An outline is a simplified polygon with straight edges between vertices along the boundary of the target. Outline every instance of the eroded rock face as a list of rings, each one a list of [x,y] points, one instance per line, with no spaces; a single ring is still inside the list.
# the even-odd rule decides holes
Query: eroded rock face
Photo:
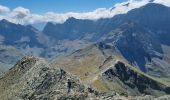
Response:
[[[27,57],[25,57],[20,60],[16,63],[16,66],[19,66],[16,68],[20,71],[23,71],[24,72],[28,70],[33,66],[35,65],[36,61],[38,61],[38,58],[31,56]]]
[[[5,99],[10,98],[11,100],[16,99],[16,100],[20,99],[27,100],[50,100],[66,98],[83,98],[87,97],[87,94],[85,93],[85,89],[84,85],[80,84],[80,81],[76,78],[71,75],[70,75],[63,70],[61,69],[54,69],[49,66],[43,59],[34,57],[26,57],[19,61],[18,61],[14,68],[9,71],[0,81],[0,83],[1,87],[5,87],[4,89],[2,88],[1,91],[2,93],[0,97]],[[4,92],[2,91],[7,90]],[[7,83],[5,82],[8,81]]]
[[[66,72],[62,70],[50,69],[47,67],[45,67],[41,69],[38,76],[33,78],[34,79],[26,83],[28,84],[27,86],[23,91],[21,95],[22,98],[25,99],[50,99],[52,100],[62,98],[74,98],[72,97],[78,98],[82,98],[82,96],[86,97],[86,94],[84,94],[85,87],[84,86],[80,84],[79,80],[70,76]],[[77,95],[75,94],[76,92],[77,94]],[[31,91],[28,91],[29,90]]]
[[[162,94],[170,94],[170,87],[164,85],[153,79],[152,78],[145,75],[136,71],[131,69],[124,64],[125,63],[119,62],[114,66],[114,67],[109,69],[105,72],[103,73],[103,77],[107,79],[109,81],[115,82],[114,81],[115,79],[119,82],[123,84],[124,87],[125,85],[126,91],[125,90],[124,94],[129,95],[139,95],[143,94],[148,95],[153,95],[158,96]]]

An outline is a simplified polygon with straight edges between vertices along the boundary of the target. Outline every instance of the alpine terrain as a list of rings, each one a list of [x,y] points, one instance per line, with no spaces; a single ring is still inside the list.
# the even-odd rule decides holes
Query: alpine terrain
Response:
[[[113,16],[107,18],[103,17],[95,20],[72,17],[70,17],[62,23],[58,23],[51,21],[45,22],[43,30],[38,29],[34,24],[18,24],[6,19],[0,20],[0,100],[170,100],[170,5],[165,1],[159,2],[159,0],[129,0],[128,2],[122,3],[111,8],[109,11]],[[145,2],[136,6],[133,5],[141,2]]]

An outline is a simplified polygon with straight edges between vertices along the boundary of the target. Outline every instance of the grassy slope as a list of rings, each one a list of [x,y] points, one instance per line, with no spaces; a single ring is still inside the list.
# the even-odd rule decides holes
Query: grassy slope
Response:
[[[129,64],[128,63],[127,61],[117,54],[115,52],[114,54],[105,64],[104,62],[106,61],[107,57],[103,55],[103,53],[95,46],[93,46],[77,51],[71,55],[70,56],[59,59],[51,64],[53,66],[58,68],[59,67],[79,77],[84,84],[94,87],[96,89],[104,92],[109,91],[115,90],[119,92],[120,93],[127,90],[124,89],[124,87],[120,82],[110,83],[107,82],[101,78],[102,73],[104,72],[112,66],[118,61],[124,62],[126,66],[130,68],[129,69],[133,70],[139,74],[153,80],[165,85],[170,86],[169,83],[166,82],[165,79],[158,78],[152,77],[142,72],[133,66]],[[102,64],[102,68],[101,66]]]

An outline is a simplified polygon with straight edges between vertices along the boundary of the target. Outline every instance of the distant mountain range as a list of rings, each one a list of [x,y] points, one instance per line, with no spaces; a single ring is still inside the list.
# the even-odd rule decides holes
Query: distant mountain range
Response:
[[[168,53],[164,49],[165,45],[169,47],[170,43],[169,39],[170,37],[169,33],[170,19],[170,8],[160,4],[150,3],[142,7],[132,10],[125,14],[118,15],[112,18],[105,19],[101,19],[96,21],[86,20],[80,20],[73,18],[68,19],[65,23],[61,24],[57,24],[55,25],[51,23],[48,23],[45,27],[43,31],[43,33],[49,36],[51,36],[58,40],[68,39],[69,40],[73,40],[78,39],[86,41],[94,42],[103,41],[114,46],[116,46],[123,56],[132,64],[139,67],[142,71],[146,72],[150,72],[150,70],[154,70],[155,69],[150,66],[154,66],[152,64],[152,62],[156,63],[153,60],[157,59],[168,71],[169,69],[169,61],[169,57],[167,58],[165,62],[165,52]],[[154,74],[156,73],[161,76],[165,73],[158,70],[157,72],[151,73]]]
[[[89,84],[94,85],[93,88],[101,90],[106,90],[111,91],[107,89],[109,88],[117,92],[130,95],[136,95],[147,94],[151,95],[164,94],[170,94],[169,89],[170,79],[170,32],[170,8],[166,6],[159,4],[149,3],[141,7],[131,10],[125,14],[120,14],[115,16],[111,18],[100,19],[96,21],[90,20],[83,20],[74,18],[70,18],[65,22],[61,24],[55,24],[51,22],[47,23],[42,31],[39,30],[30,25],[26,26],[12,23],[6,20],[0,20],[0,66],[6,65],[11,65],[15,63],[24,56],[29,55],[34,55],[46,58],[51,62],[52,67],[57,68],[61,68],[75,75],[82,80],[84,84],[88,85]],[[93,84],[97,81],[100,81],[101,88],[97,88],[99,84]],[[143,83],[139,84],[137,83],[142,80],[148,83]],[[116,84],[120,88],[110,87]],[[116,80],[116,83],[112,83],[111,80]],[[0,72],[3,72],[4,68],[2,68]],[[122,88],[127,87],[127,91]],[[156,78],[162,78],[159,80]],[[154,83],[154,86],[150,85]],[[130,75],[132,78],[131,80]]]

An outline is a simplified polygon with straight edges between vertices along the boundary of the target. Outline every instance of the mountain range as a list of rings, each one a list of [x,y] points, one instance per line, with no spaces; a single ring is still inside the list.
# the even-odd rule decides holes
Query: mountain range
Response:
[[[55,91],[60,90],[56,84],[56,81],[59,84],[65,83],[69,76],[74,80],[80,79],[80,81],[75,81],[84,86],[85,86],[83,94],[88,88],[104,93],[112,93],[113,91],[121,95],[132,96],[140,96],[144,95],[160,96],[170,94],[170,33],[170,8],[161,4],[149,3],[141,7],[133,9],[124,14],[118,14],[111,18],[102,18],[96,21],[92,20],[77,19],[73,17],[70,18],[63,23],[58,23],[48,22],[42,31],[39,30],[30,25],[21,25],[12,23],[4,19],[0,21],[0,73],[2,78],[0,79],[1,93],[0,97],[6,98],[12,88],[10,98],[16,98],[16,100],[20,98],[25,99],[39,99],[47,97],[50,99],[57,94],[50,95],[54,90],[51,89],[55,87]],[[58,77],[59,69],[70,74],[63,80],[58,82]],[[49,62],[49,64],[39,58],[33,57],[23,58],[23,56],[32,55],[46,58]],[[58,95],[63,96],[67,89],[65,85],[60,85],[65,89]],[[90,98],[98,98],[95,94]],[[38,61],[38,65],[33,61],[39,59]],[[75,75],[77,79],[71,77]],[[75,89],[83,88],[81,86]],[[49,87],[45,85],[49,83]],[[20,87],[21,84],[25,87]],[[31,84],[30,87],[27,83]],[[27,78],[30,81],[26,81]],[[78,90],[74,90],[76,91],[81,92]],[[12,67],[15,63],[16,65]]]

